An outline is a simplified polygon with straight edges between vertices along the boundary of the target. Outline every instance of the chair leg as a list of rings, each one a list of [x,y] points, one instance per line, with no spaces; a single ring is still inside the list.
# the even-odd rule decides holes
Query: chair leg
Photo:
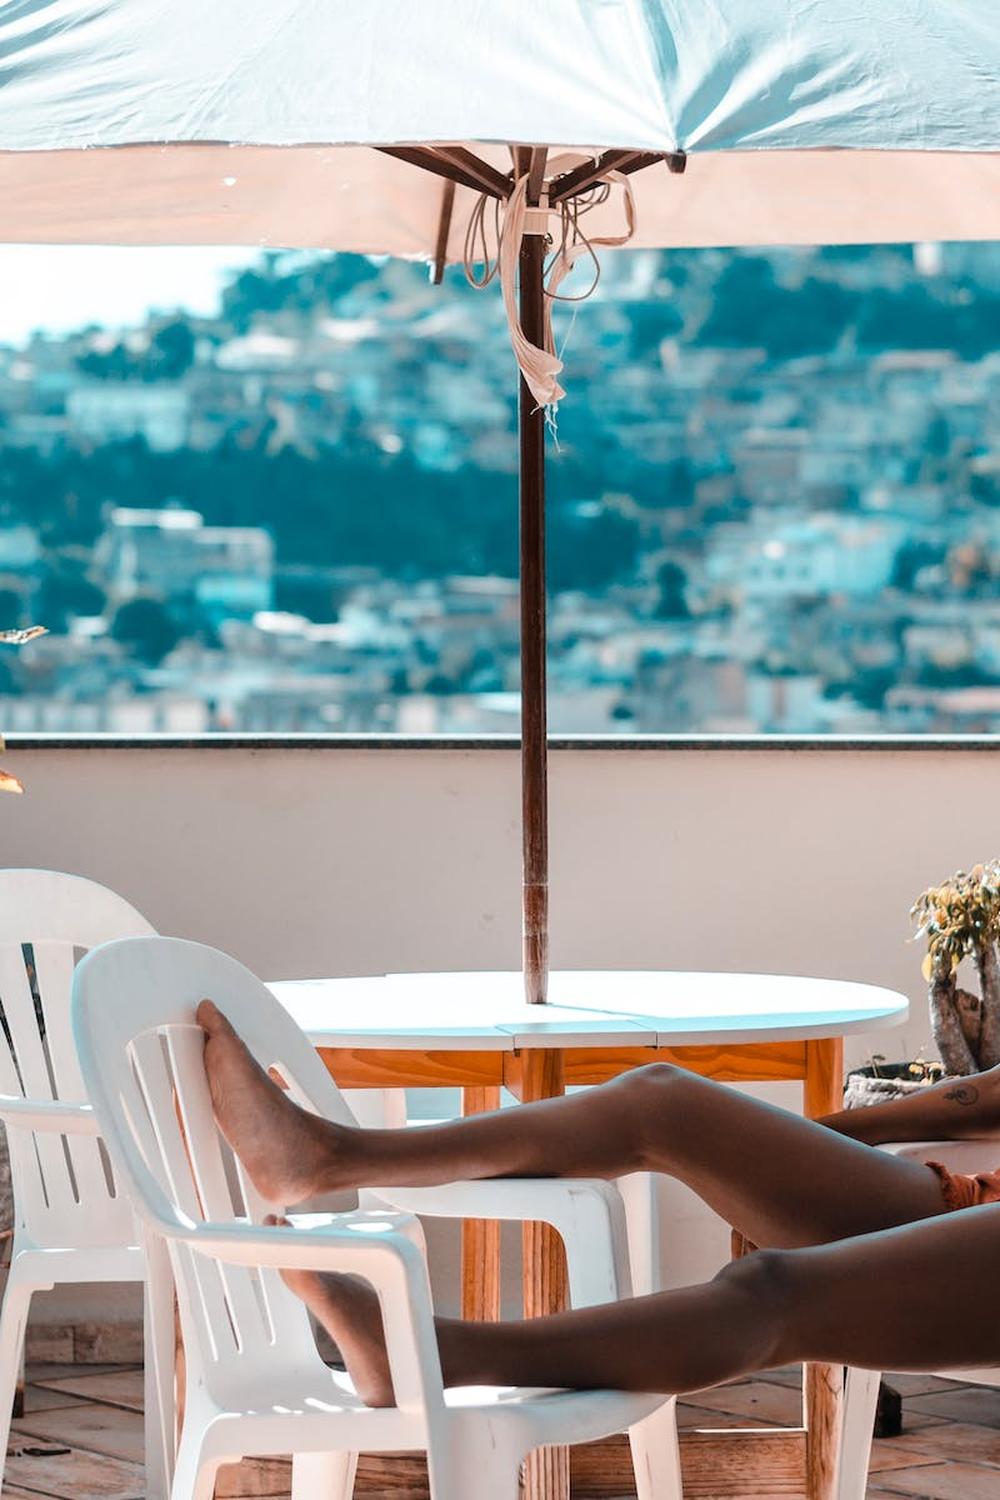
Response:
[[[328,1452],[324,1453],[304,1453],[293,1455],[291,1495],[293,1500],[351,1500],[359,1454],[350,1452]]]
[[[628,1431],[636,1489],[637,1500],[682,1500],[683,1492],[679,1445],[676,1421],[676,1403],[672,1399]]]
[[[868,1482],[868,1474],[880,1381],[880,1373],[851,1367],[847,1369],[836,1495],[837,1500],[864,1500]]]
[[[461,1452],[442,1455],[432,1449],[428,1451],[429,1488],[430,1500],[478,1500],[519,1500],[521,1493],[519,1456],[500,1447],[481,1445],[467,1440],[467,1434],[463,1434]]]
[[[16,1279],[16,1273],[11,1271],[3,1299],[2,1315],[0,1313],[0,1456],[5,1461],[15,1398],[22,1373],[26,1326],[34,1287]]]
[[[189,1441],[182,1433],[175,1464],[171,1489],[171,1500],[213,1500],[216,1476],[224,1460],[220,1457],[206,1456],[203,1431]],[[230,1461],[237,1461],[237,1455],[229,1455]]]
[[[145,1236],[146,1274],[144,1288],[144,1404],[146,1471],[146,1500],[166,1500],[170,1493],[176,1441],[175,1361],[176,1347],[173,1282],[167,1250],[163,1242],[151,1235]]]
[[[658,1178],[656,1173],[640,1172],[630,1174],[616,1179],[616,1186],[624,1203],[633,1296],[649,1295],[662,1290],[661,1251],[657,1189]]]

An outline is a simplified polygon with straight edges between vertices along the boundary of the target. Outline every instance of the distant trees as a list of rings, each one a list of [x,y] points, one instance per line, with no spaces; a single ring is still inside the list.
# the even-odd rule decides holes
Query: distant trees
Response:
[[[50,542],[91,544],[101,529],[101,513],[107,503],[161,505],[179,495],[211,524],[265,526],[275,536],[278,564],[377,566],[393,577],[439,577],[451,573],[517,575],[517,489],[511,474],[466,466],[452,473],[422,469],[405,454],[388,456],[376,449],[322,449],[313,457],[288,447],[273,455],[261,444],[246,448],[231,440],[209,451],[152,452],[140,439],[100,446],[87,453],[68,448],[45,455],[10,448],[0,469],[0,498],[43,530]],[[633,572],[638,551],[638,530],[633,520],[604,507],[582,516],[560,473],[561,459],[552,460],[549,536],[553,588],[600,588]],[[95,598],[76,576],[51,581],[57,613],[90,613]],[[282,588],[282,607],[308,609],[306,595]],[[595,487],[602,476],[600,468],[587,481]]]
[[[181,639],[181,632],[171,613],[160,600],[150,597],[139,597],[121,605],[116,611],[111,628],[112,637],[129,648],[141,661],[150,666],[157,666]]]
[[[668,559],[661,564],[656,574],[657,598],[654,613],[657,618],[665,620],[682,620],[690,617],[690,610],[686,596],[688,576],[684,568],[674,560]]]
[[[964,359],[977,359],[995,351],[1000,343],[1000,297],[978,286],[974,297],[966,289],[949,281],[939,285],[908,285],[898,289],[872,288],[860,302],[857,318],[857,341],[859,348],[872,351],[888,349],[950,349]]]
[[[903,542],[896,554],[890,580],[890,586],[906,593],[912,592],[918,575],[926,568],[938,566],[944,561],[946,550],[944,544],[931,542],[921,538],[910,538]]]
[[[1000,297],[977,284],[974,289],[951,279],[928,283],[913,280],[897,286],[850,287],[824,276],[807,276],[798,286],[778,283],[773,262],[767,256],[747,254],[731,258],[718,279],[708,313],[694,340],[708,346],[762,347],[775,359],[787,359],[829,351],[842,337],[852,338],[860,350],[873,352],[896,349],[946,349],[966,359],[979,359],[1000,346]],[[836,258],[827,254],[824,259],[834,264]]]
[[[830,350],[852,322],[854,300],[850,292],[839,283],[811,277],[795,288],[778,285],[771,260],[761,256],[735,256],[720,276],[709,312],[699,332],[698,342],[705,345],[760,347],[777,359],[787,359]]]
[[[556,591],[572,589],[598,590],[634,573],[639,545],[639,528],[633,520],[607,507],[595,506],[593,513],[554,508],[550,518],[548,532],[548,580],[550,588]]]
[[[49,629],[56,633],[65,632],[71,618],[102,615],[107,602],[106,591],[87,577],[84,563],[76,558],[56,555],[41,582],[35,605],[35,612],[39,619],[44,619]]]
[[[330,309],[345,296],[358,287],[377,280],[380,270],[378,264],[366,257],[355,255],[340,255],[311,258],[304,263],[293,258],[276,255],[264,258],[258,267],[242,270],[225,288],[222,299],[222,315],[239,334],[248,331],[259,314],[272,314],[287,308],[310,313]]]
[[[95,379],[103,380],[148,382],[180,379],[190,368],[194,361],[195,341],[193,332],[186,320],[178,318],[160,326],[153,334],[145,348],[135,349],[126,342],[118,342],[107,350],[91,350],[78,358],[77,365],[81,371]]]
[[[15,629],[21,627],[24,610],[24,596],[19,590],[8,587],[0,587],[0,631]]]

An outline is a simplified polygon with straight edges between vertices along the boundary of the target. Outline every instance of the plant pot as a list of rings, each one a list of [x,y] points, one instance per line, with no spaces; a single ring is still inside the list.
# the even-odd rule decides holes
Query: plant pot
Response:
[[[847,1076],[844,1093],[844,1108],[851,1109],[885,1102],[917,1093],[942,1080],[945,1075],[943,1067],[938,1063],[915,1062],[893,1064],[880,1062],[852,1070]]]

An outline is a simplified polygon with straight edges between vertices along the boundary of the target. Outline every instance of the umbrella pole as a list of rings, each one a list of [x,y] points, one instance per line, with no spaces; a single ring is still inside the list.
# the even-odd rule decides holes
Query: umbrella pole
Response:
[[[537,1005],[546,1001],[548,977],[548,869],[545,508],[545,416],[521,376],[519,390],[519,495],[522,823],[523,856],[523,970],[526,1001]],[[519,255],[520,320],[524,335],[541,347],[544,335],[544,237],[528,232],[522,238]]]

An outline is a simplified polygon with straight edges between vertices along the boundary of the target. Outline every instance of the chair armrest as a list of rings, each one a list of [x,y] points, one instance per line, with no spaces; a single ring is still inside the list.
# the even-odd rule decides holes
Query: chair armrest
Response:
[[[881,1145],[878,1149],[899,1157],[920,1162],[934,1161],[943,1163],[951,1170],[959,1173],[972,1174],[983,1172],[995,1172],[1000,1166],[1000,1136],[978,1138],[892,1143]]]
[[[472,1181],[422,1188],[379,1187],[361,1195],[365,1203],[380,1202],[427,1217],[467,1218],[546,1223],[560,1234],[566,1248],[569,1276],[570,1305],[576,1308],[614,1301],[632,1295],[623,1202],[614,1184],[596,1179],[509,1178]]]
[[[346,1215],[310,1216],[306,1225],[274,1226],[243,1223],[156,1224],[158,1232],[204,1256],[231,1265],[348,1273],[367,1279],[378,1295],[397,1408],[426,1414],[429,1406],[443,1406],[443,1386],[426,1263],[412,1232],[420,1230],[408,1214],[354,1212]]]
[[[0,1118],[8,1128],[47,1133],[98,1135],[99,1131],[93,1109],[89,1104],[58,1101],[41,1101],[12,1096],[0,1096]]]

